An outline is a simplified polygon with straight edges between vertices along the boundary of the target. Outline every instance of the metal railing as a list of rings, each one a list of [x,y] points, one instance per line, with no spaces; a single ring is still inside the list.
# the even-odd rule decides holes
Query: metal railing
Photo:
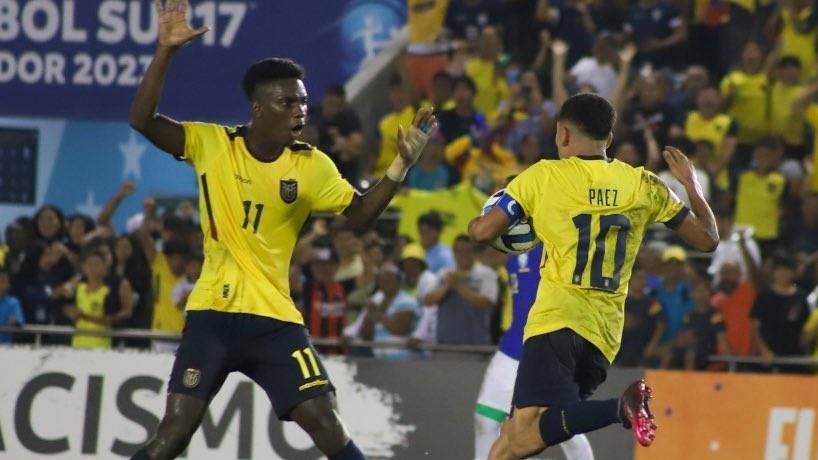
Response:
[[[23,335],[33,335],[35,345],[43,345],[42,336],[72,336],[78,334],[86,336],[174,341],[180,341],[182,335],[178,333],[159,332],[143,329],[117,329],[79,330],[71,326],[48,325],[25,325],[20,327],[6,326],[0,326],[0,333],[9,333]],[[810,356],[778,356],[768,361],[758,356],[711,355],[707,359],[713,363],[727,363],[729,372],[735,372],[738,366],[743,364],[752,365],[814,367],[818,370],[818,358]],[[340,346],[370,348],[396,348],[403,349],[407,348],[406,342],[395,341],[385,342],[350,339],[343,340],[328,338],[311,338],[312,343],[317,346]],[[478,354],[493,354],[498,347],[491,345],[460,345],[427,343],[421,342],[412,347],[413,349],[438,352]]]
[[[182,335],[178,333],[160,332],[143,329],[133,329],[127,328],[90,330],[78,329],[69,326],[49,325],[25,325],[20,327],[6,326],[0,326],[0,332],[24,335],[33,335],[35,345],[43,345],[42,336],[73,336],[79,334],[85,336],[173,341],[180,341]],[[355,339],[311,338],[313,344],[319,346],[339,346],[373,348],[407,348],[406,342],[394,341],[384,342]],[[496,346],[490,345],[461,345],[426,343],[420,342],[411,349],[455,353],[492,354],[497,350]]]

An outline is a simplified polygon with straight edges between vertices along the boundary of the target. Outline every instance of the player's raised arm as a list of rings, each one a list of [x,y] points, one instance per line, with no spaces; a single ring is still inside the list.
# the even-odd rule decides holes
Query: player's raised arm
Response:
[[[424,107],[417,111],[411,126],[406,130],[399,126],[397,142],[399,154],[388,168],[384,177],[375,185],[364,194],[356,195],[343,213],[348,218],[346,225],[353,229],[360,229],[369,225],[386,207],[400,187],[409,169],[419,158],[428,140],[429,132],[435,127],[436,123],[432,107]]]
[[[161,0],[155,0],[155,6],[159,20],[158,45],[151,63],[144,75],[131,105],[129,118],[131,127],[138,131],[159,148],[176,156],[184,155],[185,138],[183,126],[176,121],[159,113],[156,113],[170,61],[176,50],[186,43],[206,33],[210,29],[203,27],[194,30],[189,26],[186,16],[188,0],[167,0],[164,9]]]
[[[714,251],[719,242],[719,235],[713,212],[704,197],[702,188],[697,179],[695,168],[688,158],[678,148],[667,146],[663,152],[664,157],[668,164],[671,173],[684,187],[689,197],[692,210],[683,220],[675,230],[682,239],[696,249],[701,251],[710,252]]]

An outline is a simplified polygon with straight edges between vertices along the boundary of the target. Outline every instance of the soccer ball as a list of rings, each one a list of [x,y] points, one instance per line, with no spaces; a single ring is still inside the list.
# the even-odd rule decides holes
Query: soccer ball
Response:
[[[511,223],[507,231],[489,243],[490,246],[499,251],[507,254],[514,255],[525,253],[537,246],[540,242],[535,233],[533,228],[533,224],[527,217]],[[482,211],[482,215],[488,213],[497,203],[504,194],[504,190],[500,189],[488,198],[483,207]]]

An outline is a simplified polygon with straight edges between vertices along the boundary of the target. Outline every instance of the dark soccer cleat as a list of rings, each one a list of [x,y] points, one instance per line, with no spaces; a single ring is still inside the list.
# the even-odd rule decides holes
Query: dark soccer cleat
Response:
[[[623,393],[620,399],[620,417],[624,426],[627,428],[632,429],[634,437],[641,445],[646,447],[651,445],[655,438],[657,427],[654,421],[654,417],[648,405],[650,399],[652,399],[652,392],[651,388],[647,386],[644,379],[640,379],[629,386]]]

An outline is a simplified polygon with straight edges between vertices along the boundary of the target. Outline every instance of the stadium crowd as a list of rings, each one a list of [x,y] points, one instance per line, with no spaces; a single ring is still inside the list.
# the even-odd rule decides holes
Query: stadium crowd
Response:
[[[440,126],[387,216],[364,235],[347,231],[327,216],[314,216],[304,230],[292,259],[291,292],[313,336],[339,339],[338,345],[319,347],[323,353],[353,353],[395,359],[424,356],[416,345],[422,342],[483,345],[494,344],[509,325],[513,282],[506,270],[506,256],[490,248],[476,246],[464,233],[469,219],[478,214],[486,197],[512,176],[538,160],[555,158],[554,131],[556,111],[570,94],[591,90],[609,99],[619,112],[611,155],[616,159],[654,171],[685,201],[684,189],[665,171],[660,148],[671,143],[695,160],[700,180],[716,210],[722,240],[712,258],[690,251],[661,228],[652,229],[631,278],[622,348],[617,359],[620,365],[697,369],[720,369],[706,358],[711,354],[761,356],[767,364],[775,356],[818,355],[818,80],[818,5],[808,0],[635,1],[565,0],[407,0],[409,43],[389,84],[388,109],[376,127],[363,126],[340,85],[328,88],[320,105],[310,109],[310,124],[301,137],[330,155],[344,176],[362,189],[382,174],[395,156],[398,125],[408,125],[420,105],[433,104]],[[146,199],[143,212],[130,218],[126,229],[114,229],[110,222],[119,204],[135,190],[126,182],[97,217],[65,214],[51,205],[6,226],[0,255],[0,324],[69,324],[81,329],[140,328],[175,333],[184,327],[184,304],[202,266],[202,237],[195,205],[187,200],[169,207]],[[67,340],[49,337],[48,342],[84,347],[125,346],[172,350],[174,342],[77,336]],[[348,339],[406,343],[406,348],[361,348]],[[0,342],[24,342],[31,337],[0,334]],[[804,368],[775,366],[776,371],[803,372]],[[374,153],[366,145],[380,145]]]

